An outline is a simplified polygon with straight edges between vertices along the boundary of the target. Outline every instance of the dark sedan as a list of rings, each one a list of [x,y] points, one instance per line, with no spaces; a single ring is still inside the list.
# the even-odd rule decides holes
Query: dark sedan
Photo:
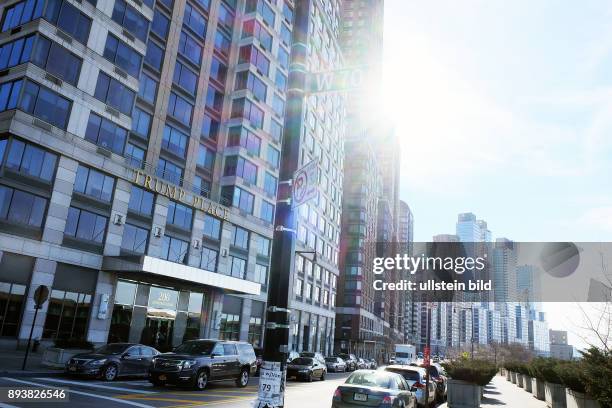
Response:
[[[71,358],[66,364],[66,373],[72,375],[99,377],[107,381],[112,381],[121,376],[147,376],[152,363],[152,359],[160,353],[155,349],[141,344],[123,343],[112,343],[101,347],[90,353],[84,353],[78,354]]]
[[[387,408],[396,407],[415,408],[417,405],[416,399],[407,383],[401,375],[384,371],[364,370],[358,370],[351,374],[343,385],[339,386],[335,392],[332,401],[332,408],[359,407],[374,407]]]
[[[299,380],[305,380],[310,382],[316,378],[324,381],[327,371],[326,366],[316,359],[309,357],[298,357],[290,362],[287,367],[287,378],[294,377]]]

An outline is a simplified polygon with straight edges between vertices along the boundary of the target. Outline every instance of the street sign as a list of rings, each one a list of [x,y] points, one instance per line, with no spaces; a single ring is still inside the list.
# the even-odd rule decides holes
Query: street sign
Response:
[[[39,310],[47,299],[49,294],[49,290],[47,286],[43,285],[39,285],[35,291],[33,298],[35,303],[35,307]]]
[[[355,90],[362,88],[366,81],[366,69],[363,67],[356,67],[354,68],[347,68],[333,71],[319,72],[310,74],[309,89],[309,93],[337,92]]]
[[[430,364],[430,347],[425,347],[424,350],[424,364],[427,368]]]
[[[318,165],[316,160],[313,160],[295,172],[293,180],[292,201],[293,209],[317,197],[318,191]]]

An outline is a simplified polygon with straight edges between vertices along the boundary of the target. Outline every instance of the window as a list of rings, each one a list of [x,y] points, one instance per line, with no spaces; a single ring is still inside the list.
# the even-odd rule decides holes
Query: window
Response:
[[[180,157],[185,157],[186,153],[187,144],[189,139],[189,136],[178,130],[168,125],[165,125],[164,130],[162,141],[162,147],[168,151]]]
[[[219,91],[215,88],[209,84],[206,97],[205,106],[217,112],[221,112],[223,103],[223,93]]]
[[[262,16],[267,25],[274,28],[275,18],[275,14],[271,7],[263,0],[247,0],[245,8],[245,12],[248,13],[256,11]]]
[[[82,210],[71,206],[69,209],[64,234],[76,238],[101,244],[103,241],[107,223],[107,218],[88,211]]]
[[[171,162],[164,159],[159,159],[158,166],[157,165],[156,175],[162,178],[167,181],[171,182],[180,186],[183,174],[183,169],[179,166]]]
[[[197,166],[207,169],[212,171],[214,166],[215,157],[215,153],[200,143],[199,147],[197,161]]]
[[[267,285],[268,267],[265,265],[257,264],[255,265],[254,274],[254,281],[263,285]]]
[[[122,41],[116,37],[109,33],[107,37],[103,57],[112,62],[124,70],[130,75],[137,78],[139,74],[142,60],[142,56],[137,52]]]
[[[200,65],[201,61],[202,53],[202,47],[191,37],[182,31],[180,36],[178,52],[183,56],[196,65]]]
[[[270,223],[272,223],[274,216],[274,205],[270,204],[270,203],[264,200],[262,200],[260,211],[260,219],[261,219]]]
[[[277,58],[281,67],[287,70],[289,65],[289,53],[282,47],[278,47]]]
[[[140,77],[139,86],[139,90],[138,94],[140,98],[149,103],[154,105],[158,86],[158,82],[148,75],[143,72]]]
[[[273,96],[272,107],[276,115],[280,116],[281,118],[284,114],[285,106],[285,102],[280,96],[275,93]]]
[[[191,95],[195,97],[197,87],[198,77],[194,72],[178,61],[176,61],[174,71],[173,78],[173,82]]]
[[[148,216],[152,215],[153,210],[154,196],[153,194],[138,187],[132,185],[131,190],[130,198],[128,206],[129,211]]]
[[[180,239],[168,236],[164,236],[162,243],[162,251],[161,258],[169,261],[183,264],[186,263],[189,245],[189,243]]]
[[[227,74],[227,66],[217,59],[217,58],[213,56],[212,59],[210,76],[217,81],[222,84],[224,84],[226,80]]]
[[[87,324],[90,313],[91,305],[91,295],[83,293],[78,293],[54,289],[51,290],[47,313],[42,335],[43,338],[57,338],[66,339],[70,338],[85,339],[87,331]]]
[[[33,46],[36,36],[31,35],[29,36],[20,38],[16,40],[0,45],[0,69],[5,69],[30,61]]]
[[[25,298],[26,286],[14,283],[0,282],[0,336],[11,337],[17,337],[21,319],[21,312],[23,309]]]
[[[129,252],[140,254],[144,254],[146,250],[149,232],[147,229],[142,228],[126,223],[124,227],[123,235],[121,244],[121,248]]]
[[[274,176],[267,172],[266,171],[264,178],[264,189],[269,195],[276,196],[277,190],[277,185],[278,179]]]
[[[167,37],[169,31],[169,27],[170,23],[169,19],[157,9],[155,9],[151,28],[151,32],[155,33],[157,35],[161,38],[165,40]]]
[[[254,200],[254,195],[244,190],[239,187],[231,186],[226,186],[222,188],[221,196],[224,203],[231,203],[231,205],[240,209],[250,214],[253,214]]]
[[[282,125],[275,120],[273,120],[275,119],[271,120],[270,133],[274,141],[278,142],[279,144],[282,138],[283,129]]]
[[[144,42],[146,41],[149,28],[149,23],[146,18],[135,9],[123,0],[115,0],[112,16],[112,20],[116,22],[130,32],[137,38]]]
[[[231,117],[236,118],[241,117],[248,120],[253,127],[261,129],[263,126],[264,115],[264,111],[258,107],[252,102],[245,98],[241,98],[233,100],[232,108]]]
[[[267,152],[267,162],[274,167],[277,168],[279,167],[280,154],[279,150],[270,145],[268,145]]]
[[[128,165],[139,168],[142,168],[144,163],[144,154],[145,154],[144,150],[130,143],[127,142],[124,156],[129,159],[127,160]]]
[[[244,22],[243,27],[242,38],[253,37],[257,38],[264,49],[271,50],[272,48],[272,41],[273,37],[257,20],[253,19]]]
[[[13,139],[11,141],[6,160],[6,167],[23,174],[41,179],[48,182],[52,181],[55,171],[57,159],[57,155],[46,151],[29,143],[25,143],[19,140]],[[2,160],[2,156],[3,151],[0,151],[0,160]]]
[[[188,27],[196,34],[201,37],[205,37],[206,31],[206,21],[203,15],[201,14],[194,8],[188,3],[186,3],[184,13],[183,24]]]
[[[229,56],[230,51],[231,41],[228,37],[221,32],[218,29],[215,35],[214,45],[215,49],[225,56]]]
[[[209,139],[216,140],[218,136],[219,126],[219,122],[211,117],[205,113],[203,119],[203,124],[201,136]]]
[[[285,44],[288,46],[291,45],[291,31],[285,24],[281,24],[280,34],[281,40]]]
[[[305,298],[307,299],[311,299],[312,293],[312,284],[308,283],[306,285],[306,289]]]
[[[261,139],[253,133],[245,128],[237,126],[239,127],[233,127],[229,129],[228,138],[228,147],[237,146],[241,146],[246,148],[247,152],[255,156],[259,156],[260,152],[261,144]]]
[[[110,203],[112,196],[115,182],[114,178],[106,175],[100,172],[79,164],[77,171],[74,187],[74,191],[94,198],[103,201]]]
[[[151,115],[145,112],[136,106],[133,111],[132,118],[132,127],[131,131],[144,139],[148,139],[152,119]]]
[[[210,271],[216,272],[217,268],[218,255],[218,251],[216,250],[205,247],[203,247],[201,257],[200,268]]]
[[[170,201],[169,204],[167,216],[167,224],[168,224],[187,230],[189,230],[191,227],[193,215],[193,211],[191,208],[173,201]]]
[[[179,96],[171,91],[169,101],[167,113],[188,127],[190,125],[193,111],[193,105],[183,98]]]
[[[16,224],[32,227],[41,228],[47,203],[47,199],[19,190],[10,188],[0,184],[0,219]]]
[[[205,213],[203,236],[217,240],[221,239],[220,238],[221,230],[221,220]]]
[[[144,60],[150,67],[157,71],[161,71],[162,64],[164,57],[164,52],[162,48],[153,42],[149,40],[147,44],[146,54]]]
[[[85,139],[118,154],[123,154],[125,144],[127,137],[127,130],[119,126],[107,119],[103,118],[95,113],[91,112],[85,134]]]
[[[234,17],[233,13],[229,10],[227,8],[223,3],[221,3],[218,12],[218,21],[221,27],[223,27],[228,30],[233,31]]]
[[[270,63],[268,58],[259,50],[255,47],[251,45],[248,45],[240,47],[238,64],[249,63],[255,66],[262,75],[267,76],[269,73],[269,67]]]
[[[320,287],[316,286],[315,287],[314,298],[315,302],[320,302]]]
[[[257,166],[251,162],[241,157],[237,156],[228,156],[226,159],[224,171],[224,176],[235,176],[243,178],[247,182],[252,184],[256,184],[257,180]]]
[[[81,68],[82,60],[70,52],[65,48],[41,36],[37,36],[34,42],[34,35],[26,38],[22,38],[12,43],[6,44],[0,49],[0,61],[7,61],[10,67],[29,60],[59,78],[71,84],[76,85]],[[11,45],[10,56],[7,54],[7,59],[1,58]],[[0,62],[0,69],[5,65]]]
[[[275,78],[275,82],[276,86],[279,91],[285,92],[287,87],[287,76],[283,74],[281,70],[276,70]]]
[[[257,235],[256,244],[256,254],[260,256],[269,257],[270,253],[270,249],[271,241],[263,236]]]
[[[290,23],[294,22],[293,21],[293,9],[285,2],[283,2],[282,13],[286,21],[287,21]]]
[[[65,1],[59,0],[48,0],[44,16],[43,17],[83,44],[87,44],[92,20],[83,13],[80,12],[77,8]]]
[[[262,325],[262,321],[261,317],[251,316],[249,321],[248,342],[252,344],[255,348],[256,347],[261,345],[261,335],[263,326]]]
[[[235,90],[243,90],[247,89],[251,91],[255,99],[265,102],[266,98],[267,91],[267,87],[263,81],[250,71],[242,71],[237,73],[236,77],[236,81]]]
[[[41,17],[44,8],[45,0],[35,0],[37,1],[28,0],[19,2],[5,8],[4,13],[2,27],[2,32],[6,31]]]
[[[249,244],[249,232],[241,227],[235,226],[234,229],[232,239],[232,245],[241,249],[248,250]]]
[[[303,280],[299,279],[295,279],[295,281],[294,292],[296,296],[302,296]]]
[[[230,276],[241,279],[245,279],[246,267],[246,260],[235,256],[230,256]]]
[[[134,103],[135,92],[130,89],[118,81],[112,78],[104,72],[100,71],[94,94],[95,97],[101,101],[113,107],[126,115],[131,115]]]
[[[238,341],[240,336],[240,315],[236,314],[230,314],[222,313],[220,318],[219,337],[220,340],[229,340]]]
[[[28,80],[26,81],[21,79],[13,82],[6,82],[0,85],[0,111],[18,108],[61,129],[66,129],[71,106],[71,102],[53,91]],[[23,91],[20,96],[20,91],[23,85]]]

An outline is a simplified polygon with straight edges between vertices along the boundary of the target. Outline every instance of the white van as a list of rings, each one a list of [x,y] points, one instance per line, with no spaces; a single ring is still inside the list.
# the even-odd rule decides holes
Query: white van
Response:
[[[416,348],[414,345],[406,344],[395,344],[395,364],[400,364],[407,365],[416,360]]]

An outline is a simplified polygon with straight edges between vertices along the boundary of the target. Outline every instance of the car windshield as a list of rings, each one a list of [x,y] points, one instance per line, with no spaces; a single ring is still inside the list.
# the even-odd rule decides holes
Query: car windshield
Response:
[[[292,360],[290,364],[297,365],[312,365],[313,363],[313,359],[311,358],[304,357],[300,357],[293,360]]]
[[[194,341],[192,342],[188,342],[184,343],[177,347],[174,351],[175,353],[194,354],[211,354],[212,350],[216,343],[209,341]]]
[[[346,380],[346,384],[366,386],[376,387],[389,388],[391,377],[391,375],[378,371],[359,371],[354,373]]]
[[[95,353],[99,354],[110,355],[117,355],[122,353],[126,351],[132,345],[120,344],[107,344],[95,350]]]
[[[337,358],[335,357],[329,357],[324,359],[326,360],[324,361],[329,362],[337,362]]]
[[[387,368],[386,371],[393,372],[402,375],[405,380],[408,381],[419,381],[420,379],[420,373],[416,371],[399,369]]]
[[[408,358],[410,357],[409,353],[402,352],[398,352],[397,354],[396,352],[396,357],[399,358]]]
[[[307,357],[314,357],[315,355],[315,353],[309,352],[304,352],[300,353],[300,356]]]

